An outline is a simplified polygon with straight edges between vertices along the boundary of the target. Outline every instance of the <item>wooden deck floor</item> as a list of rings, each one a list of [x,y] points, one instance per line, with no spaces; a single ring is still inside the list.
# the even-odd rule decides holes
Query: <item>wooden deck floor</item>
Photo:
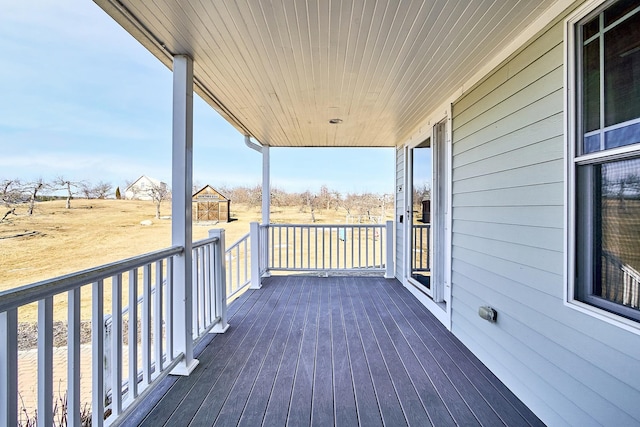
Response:
[[[230,306],[230,328],[225,334],[215,336],[198,354],[200,364],[190,377],[168,378],[156,393],[131,416],[124,424],[154,426],[166,425],[223,426],[390,426],[507,425],[544,425],[405,289],[397,281],[378,278],[322,278],[295,276],[266,278],[262,290],[250,291]]]

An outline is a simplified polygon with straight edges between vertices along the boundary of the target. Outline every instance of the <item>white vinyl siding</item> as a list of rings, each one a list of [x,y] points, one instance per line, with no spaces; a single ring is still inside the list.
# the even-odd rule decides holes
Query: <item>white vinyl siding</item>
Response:
[[[453,106],[453,146],[452,331],[511,389],[548,425],[632,425],[640,423],[640,337],[568,307],[564,304],[564,167],[565,163],[563,53],[563,21],[558,21],[456,102]],[[492,325],[478,317],[478,306],[490,305],[498,311],[498,322]]]
[[[405,190],[404,186],[405,180],[405,149],[401,147],[396,149],[396,156],[395,207],[395,275],[398,280],[403,281],[404,261],[404,232],[405,208]],[[404,218],[403,223],[400,223],[400,215]]]

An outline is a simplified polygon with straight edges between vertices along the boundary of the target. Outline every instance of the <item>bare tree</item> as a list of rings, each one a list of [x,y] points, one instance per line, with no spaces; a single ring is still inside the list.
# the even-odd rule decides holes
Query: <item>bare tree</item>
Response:
[[[6,207],[12,207],[23,199],[23,190],[21,181],[18,179],[3,179],[0,183],[0,202]]]
[[[152,183],[149,189],[148,188],[148,193],[152,199],[155,205],[156,209],[156,219],[160,218],[160,212],[161,203],[165,200],[169,199],[171,195],[169,188],[165,183]]]
[[[309,209],[311,216],[311,222],[316,223],[315,212],[318,202],[318,197],[314,194],[308,190],[300,195],[304,204],[303,206]]]
[[[34,210],[38,192],[42,190],[46,185],[42,178],[40,178],[37,180],[26,184],[26,187],[29,193],[29,203],[27,213],[28,215],[32,215]]]
[[[61,189],[66,190],[67,194],[66,203],[66,209],[71,209],[71,200],[74,194],[82,184],[81,182],[70,181],[62,176],[58,176],[52,183],[53,186]]]
[[[108,194],[110,193],[113,187],[112,184],[103,181],[99,181],[93,188],[93,195],[95,198],[102,199],[106,199]]]
[[[19,179],[5,179],[0,182],[0,200],[7,209],[0,219],[0,223],[5,222],[10,215],[16,215],[15,210],[15,205],[21,201],[23,197],[21,183]]]

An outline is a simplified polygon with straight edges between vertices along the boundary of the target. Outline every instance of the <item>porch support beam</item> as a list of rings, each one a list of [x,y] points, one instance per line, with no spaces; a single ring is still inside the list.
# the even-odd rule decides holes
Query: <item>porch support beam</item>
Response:
[[[269,146],[263,144],[262,149],[262,224],[267,226],[270,222],[270,163]]]
[[[198,360],[193,357],[193,313],[192,248],[192,202],[191,197],[193,176],[193,59],[186,55],[175,55],[173,61],[173,121],[172,144],[172,245],[184,247],[184,252],[175,257],[173,270],[174,276],[174,291],[173,295],[174,313],[174,352],[184,354],[182,361],[172,370],[171,374],[188,376],[198,364]]]

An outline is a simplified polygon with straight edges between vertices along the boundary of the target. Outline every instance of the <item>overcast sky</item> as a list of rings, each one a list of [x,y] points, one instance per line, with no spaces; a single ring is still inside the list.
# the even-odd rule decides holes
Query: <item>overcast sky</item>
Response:
[[[0,179],[12,178],[49,180],[61,175],[70,180],[106,181],[118,186],[143,174],[168,182],[171,178],[171,72],[90,0],[0,0],[0,90]],[[272,185],[290,191],[316,190],[323,184],[343,192],[393,192],[394,149],[271,149]],[[261,178],[261,159],[259,154],[245,146],[243,137],[198,97],[194,95],[194,180],[202,185],[259,185]]]

